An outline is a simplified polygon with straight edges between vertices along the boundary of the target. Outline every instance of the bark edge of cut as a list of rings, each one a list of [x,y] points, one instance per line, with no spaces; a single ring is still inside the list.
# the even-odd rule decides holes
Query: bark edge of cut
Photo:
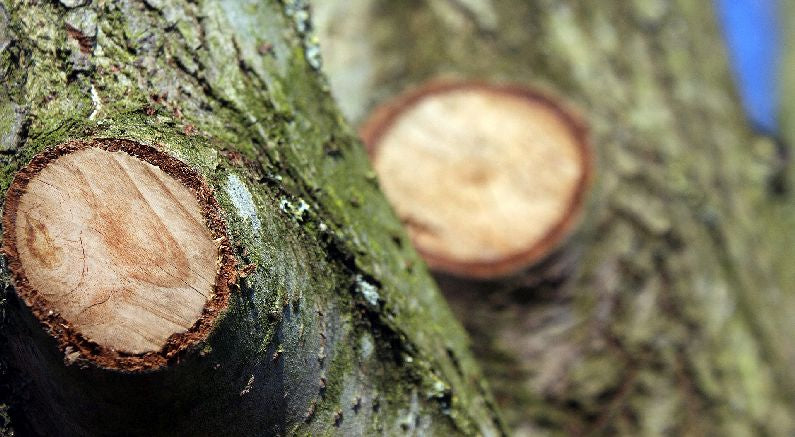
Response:
[[[40,152],[16,174],[6,194],[3,215],[3,241],[2,250],[7,260],[16,294],[55,341],[63,354],[65,363],[88,362],[101,368],[133,372],[153,370],[176,362],[196,345],[206,338],[212,330],[218,316],[227,306],[231,286],[236,279],[236,263],[229,241],[226,223],[212,190],[201,175],[177,158],[152,146],[126,139],[101,138],[68,141]],[[213,291],[205,303],[200,316],[187,331],[175,333],[168,337],[161,349],[155,352],[134,353],[116,350],[93,341],[85,336],[58,312],[52,310],[46,298],[31,285],[21,259],[17,239],[16,225],[19,203],[28,185],[39,172],[60,157],[89,148],[96,148],[111,152],[122,152],[158,168],[194,193],[206,226],[218,246]]]
[[[567,239],[581,214],[587,193],[592,181],[594,172],[593,157],[587,126],[579,113],[548,92],[517,84],[493,83],[482,80],[456,79],[432,79],[389,100],[377,107],[361,125],[359,132],[371,161],[376,164],[382,139],[397,120],[411,108],[427,98],[455,91],[475,91],[481,93],[521,99],[541,107],[565,126],[568,133],[576,146],[579,172],[574,189],[566,203],[565,211],[553,225],[548,227],[541,237],[524,249],[505,254],[494,260],[462,260],[428,249],[415,241],[416,248],[432,269],[444,273],[481,280],[490,280],[519,274],[546,258]]]

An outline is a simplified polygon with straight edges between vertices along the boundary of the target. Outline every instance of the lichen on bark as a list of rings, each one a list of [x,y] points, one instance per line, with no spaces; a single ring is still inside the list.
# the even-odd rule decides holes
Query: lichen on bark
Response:
[[[100,1],[84,4],[8,1],[0,5],[0,106],[23,115],[0,118],[2,144],[0,189],[4,192],[14,174],[38,152],[73,138],[125,138],[160,148],[186,162],[208,181],[224,211],[239,266],[257,266],[241,280],[219,325],[231,324],[239,338],[210,338],[201,353],[236,383],[222,389],[201,411],[225,416],[204,418],[217,424],[190,423],[198,434],[226,423],[226,431],[254,428],[259,434],[282,433],[400,433],[406,431],[500,433],[499,419],[468,349],[467,337],[449,311],[374,182],[364,151],[332,101],[312,50],[316,47],[301,1],[158,2]],[[14,300],[8,275],[2,277],[9,303],[1,308],[12,316],[4,331],[17,348],[28,333],[17,315],[25,310]],[[39,429],[24,422],[47,421],[42,412],[27,411],[17,391],[11,398],[11,415],[22,430]],[[132,424],[129,430],[166,432],[167,409],[152,417],[151,423]],[[12,377],[24,382],[26,369],[15,368]],[[209,390],[213,384],[197,379],[197,391]],[[141,407],[131,395],[130,411]],[[67,367],[70,378],[80,373]]]
[[[751,134],[737,101],[710,2],[640,0],[595,2],[495,0],[470,1],[362,0],[350,3],[325,0],[319,10],[318,27],[332,89],[353,125],[358,125],[376,105],[407,89],[444,75],[520,84],[540,88],[578,107],[589,124],[597,159],[596,181],[583,223],[569,252],[578,256],[577,267],[563,283],[544,283],[528,288],[471,292],[462,288],[448,290],[447,297],[473,334],[476,353],[482,360],[513,430],[519,434],[546,433],[740,435],[791,433],[795,426],[793,412],[795,384],[791,371],[795,349],[789,340],[795,306],[791,262],[792,191],[775,194],[769,184],[780,165],[769,141]],[[353,77],[361,87],[349,86]]]

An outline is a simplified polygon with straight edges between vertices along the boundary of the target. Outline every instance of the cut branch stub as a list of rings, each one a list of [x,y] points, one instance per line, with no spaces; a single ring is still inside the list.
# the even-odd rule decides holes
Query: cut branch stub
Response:
[[[416,247],[433,269],[461,276],[489,279],[516,273],[542,259],[567,236],[581,208],[591,173],[591,154],[585,129],[578,119],[551,98],[526,88],[465,81],[461,82],[435,82],[400,97],[377,109],[363,127],[361,132],[385,193],[406,225]]]
[[[192,345],[206,337],[218,312],[225,307],[235,266],[226,237],[226,227],[215,199],[202,177],[179,160],[153,148],[127,140],[105,139],[70,142],[38,154],[14,179],[5,199],[3,248],[10,265],[17,294],[56,339],[68,362],[84,357],[102,367],[135,370],[152,369],[166,364]]]

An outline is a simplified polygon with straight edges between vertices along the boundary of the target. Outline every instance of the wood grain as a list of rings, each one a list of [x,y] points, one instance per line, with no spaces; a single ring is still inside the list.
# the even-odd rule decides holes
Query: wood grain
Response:
[[[199,203],[194,192],[158,167],[121,151],[112,151],[89,147],[59,157],[44,167],[29,180],[17,206],[15,232],[18,257],[31,287],[46,300],[50,310],[57,313],[86,338],[110,350],[136,354],[160,351],[171,335],[188,331],[201,316],[206,303],[212,296],[218,271],[219,247],[205,223]]]
[[[538,256],[540,244],[548,245],[561,236],[560,224],[567,220],[578,202],[588,164],[583,158],[583,144],[575,126],[545,99],[533,99],[524,94],[481,85],[460,84],[413,95],[375,117],[377,127],[366,126],[364,136],[371,149],[375,167],[385,193],[406,225],[415,244],[431,266],[467,275],[482,276],[501,275],[531,261]]]

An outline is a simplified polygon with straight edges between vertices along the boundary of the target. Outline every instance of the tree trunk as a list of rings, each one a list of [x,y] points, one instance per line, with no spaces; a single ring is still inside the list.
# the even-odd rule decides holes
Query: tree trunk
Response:
[[[782,60],[779,64],[779,86],[777,90],[779,92],[780,112],[779,120],[782,139],[785,144],[782,145],[782,157],[786,163],[792,161],[792,144],[795,144],[795,99],[792,98],[795,94],[795,26],[795,5],[789,2],[783,2],[778,7],[780,19],[778,23],[781,29],[781,42]],[[784,181],[791,182],[795,174],[795,166],[790,165],[783,168]]]
[[[732,435],[787,435],[795,431],[795,348],[790,334],[795,326],[795,277],[792,266],[793,190],[775,181],[788,164],[770,140],[753,136],[738,105],[710,2],[675,1],[475,0],[363,0],[340,2],[318,1],[315,16],[332,89],[345,115],[359,127],[375,107],[407,89],[447,76],[531,86],[579,107],[590,128],[597,160],[596,181],[581,225],[565,251],[575,266],[562,277],[549,271],[533,284],[482,287],[443,280],[445,294],[469,331],[509,423],[517,434]]]
[[[0,186],[15,201],[6,205],[6,253],[14,274],[4,267],[2,383],[4,432],[52,435],[218,435],[331,434],[354,435],[416,433],[501,434],[499,419],[469,350],[465,332],[455,320],[378,189],[361,146],[337,110],[321,74],[318,50],[304,1],[95,1],[38,2],[9,0],[0,3]],[[19,273],[25,261],[22,248],[7,245],[15,231],[7,227],[39,204],[26,204],[25,197],[48,184],[33,182],[66,156],[75,161],[52,173],[74,194],[60,198],[67,205],[86,193],[79,185],[79,174],[94,174],[96,185],[116,175],[114,168],[155,178],[139,189],[147,200],[146,190],[182,182],[197,198],[204,215],[217,211],[217,220],[205,216],[223,265],[216,288],[218,307],[207,307],[194,328],[158,342],[103,343],[68,317],[69,302],[55,312],[48,301],[25,289],[36,281]],[[124,201],[142,179],[129,178],[129,188],[103,184],[105,198],[86,197],[107,223],[123,223],[115,230],[125,236],[157,219],[142,215],[148,204]],[[165,248],[116,240],[131,247],[114,255],[110,268],[153,269],[177,256]],[[45,265],[50,259],[36,251],[39,239],[56,254],[47,232],[32,232],[30,251]],[[152,231],[144,239],[158,245],[172,236]],[[119,276],[124,283],[150,284],[155,278]],[[190,193],[176,200],[189,216]],[[108,342],[123,341],[109,332]],[[57,211],[59,197],[49,200]]]

